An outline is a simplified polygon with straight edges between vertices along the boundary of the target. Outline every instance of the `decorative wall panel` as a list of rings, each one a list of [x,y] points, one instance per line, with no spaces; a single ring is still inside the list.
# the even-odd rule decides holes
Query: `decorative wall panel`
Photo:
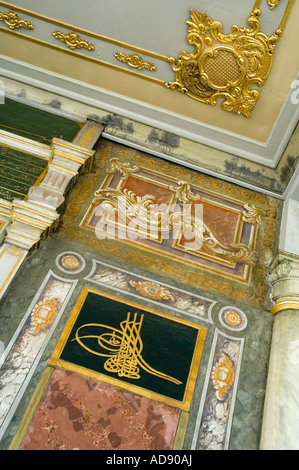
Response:
[[[1,405],[0,406],[0,439],[3,436],[13,414],[20,401],[28,383],[34,372],[42,353],[48,342],[76,284],[75,280],[65,280],[49,272],[35,296],[18,329],[15,333],[5,351],[3,357],[4,362],[0,370]]]
[[[119,386],[184,410],[189,410],[199,366],[207,329],[166,315],[94,290],[85,288],[82,292],[72,315],[50,360],[51,365],[64,367]]]
[[[93,260],[93,269],[85,279],[100,285],[107,286],[114,289],[119,292],[120,291],[128,292],[132,296],[141,298],[150,299],[152,303],[166,307],[171,311],[176,311],[195,318],[199,318],[212,323],[211,315],[211,311],[216,302],[199,295],[193,295],[188,292],[160,283],[155,282],[151,279],[141,276],[137,276],[124,270],[120,269],[99,261]]]
[[[210,375],[207,374],[205,388],[200,409],[198,415],[197,422],[192,445],[194,449],[203,450],[220,450],[227,449],[230,436],[230,429],[234,408],[234,403],[238,381],[239,373],[242,357],[244,338],[237,339],[224,334],[216,330],[213,344],[211,350]]]
[[[270,198],[171,164],[119,145],[102,141],[96,159],[94,172],[82,178],[75,190],[70,193],[67,209],[61,220],[60,230],[55,237],[72,239],[111,257],[144,268],[150,272],[167,276],[193,286],[197,286],[260,306],[265,306],[268,287],[265,282],[265,273],[272,256],[274,244],[273,235],[277,222],[278,202]]]
[[[169,450],[173,448],[175,436],[180,416],[180,411],[169,406],[131,392],[77,373],[68,371],[60,368],[56,368],[44,393],[19,449],[24,450],[107,450]]]

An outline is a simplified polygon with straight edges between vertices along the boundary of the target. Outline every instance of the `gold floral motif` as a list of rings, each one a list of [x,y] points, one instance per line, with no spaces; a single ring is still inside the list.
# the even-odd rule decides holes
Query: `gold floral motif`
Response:
[[[64,268],[72,270],[78,269],[80,266],[80,261],[73,255],[65,255],[62,259],[61,263]]]
[[[280,2],[280,0],[267,0],[267,2],[271,10],[275,9],[277,7]]]
[[[252,88],[253,85],[262,86],[269,74],[272,66],[273,54],[292,4],[288,7],[281,24],[279,28],[270,36],[260,32],[260,25],[259,16],[261,12],[258,7],[261,1],[257,0],[248,22],[249,28],[244,28],[234,25],[230,34],[226,35],[222,32],[223,26],[219,21],[215,21],[203,14],[191,9],[191,19],[186,23],[190,26],[186,42],[195,47],[195,52],[189,53],[182,51],[177,60],[172,56],[168,59],[175,73],[175,81],[164,84],[167,88],[176,90],[194,99],[210,105],[216,105],[218,99],[223,99],[221,106],[226,111],[244,115],[249,118],[260,95],[257,89]]]
[[[174,299],[169,290],[153,282],[147,281],[140,281],[138,282],[134,281],[130,281],[130,285],[133,287],[144,296],[151,299],[156,300],[174,300]]]
[[[150,71],[154,71],[157,69],[156,68],[152,62],[146,61],[141,58],[139,54],[135,53],[130,55],[127,55],[121,52],[118,52],[114,54],[115,58],[121,62],[122,62],[129,66],[129,67],[136,68],[139,70],[146,69]]]
[[[7,11],[9,12],[3,13],[0,12],[0,21],[3,21],[9,28],[13,30],[16,29],[24,28],[28,30],[33,30],[34,26],[28,21],[18,17],[16,13],[12,11]]]
[[[56,31],[52,33],[55,38],[66,44],[69,48],[73,50],[76,49],[84,48],[90,51],[94,50],[95,46],[90,42],[86,40],[80,39],[77,33],[73,32],[65,34],[59,31]]]
[[[223,354],[220,358],[218,362],[214,367],[212,373],[212,378],[214,387],[216,390],[216,397],[222,401],[224,397],[224,394],[226,394],[234,383],[235,376],[232,362],[227,355]]]
[[[55,298],[47,299],[38,303],[33,309],[31,315],[31,324],[32,328],[31,330],[31,334],[35,335],[39,333],[43,328],[52,323],[57,313],[56,309],[58,302]]]
[[[240,314],[233,310],[230,310],[225,313],[224,318],[228,325],[235,327],[240,326],[242,322],[242,318],[241,318]]]

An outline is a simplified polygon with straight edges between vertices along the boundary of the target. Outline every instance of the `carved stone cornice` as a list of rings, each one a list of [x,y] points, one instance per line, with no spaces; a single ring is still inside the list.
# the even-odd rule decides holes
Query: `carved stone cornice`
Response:
[[[271,298],[274,304],[270,311],[274,314],[282,310],[293,309],[299,309],[299,256],[294,255],[281,250],[274,260],[270,268],[270,272],[268,276],[268,281],[271,286]]]

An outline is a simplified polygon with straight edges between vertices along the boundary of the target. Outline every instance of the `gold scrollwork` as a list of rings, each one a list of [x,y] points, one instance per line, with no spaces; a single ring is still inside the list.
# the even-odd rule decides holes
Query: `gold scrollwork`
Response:
[[[216,365],[214,367],[212,372],[212,376],[213,384],[216,390],[216,396],[221,402],[224,398],[224,394],[226,394],[234,383],[235,375],[232,362],[227,355],[223,354]]]
[[[66,44],[69,48],[73,50],[76,49],[84,48],[90,51],[94,50],[95,46],[90,42],[86,40],[81,39],[78,35],[78,34],[74,32],[68,33],[65,34],[60,31],[55,31],[52,33],[55,38]]]
[[[174,298],[168,289],[157,284],[153,282],[145,281],[140,281],[138,282],[134,281],[130,281],[130,285],[133,287],[144,296],[151,299],[156,300],[174,300]]]
[[[120,219],[125,220],[140,234],[147,234],[148,237],[156,239],[169,233],[178,231],[182,233],[187,229],[191,231],[195,240],[207,250],[211,254],[230,262],[243,262],[249,264],[253,264],[256,258],[256,254],[250,247],[240,243],[224,244],[216,237],[208,226],[203,220],[190,214],[185,214],[182,212],[172,212],[168,214],[156,210],[155,197],[149,194],[142,196],[137,196],[133,191],[125,189],[121,190],[117,189],[108,188],[95,191],[92,203],[94,207],[101,205],[105,213],[106,220],[112,214],[117,215]]]
[[[56,309],[58,302],[54,297],[50,299],[46,299],[38,303],[33,309],[31,316],[31,326],[32,328],[31,333],[36,336],[39,332],[53,321],[57,313]]]
[[[205,13],[200,13],[191,9],[191,19],[186,23],[190,26],[186,42],[195,47],[195,51],[190,53],[182,51],[177,60],[172,56],[168,59],[175,73],[175,81],[164,84],[167,88],[176,90],[194,99],[210,105],[216,105],[218,99],[223,99],[221,106],[226,111],[244,115],[249,118],[260,95],[257,89],[252,88],[253,85],[262,86],[269,75],[272,66],[273,54],[292,5],[292,1],[288,6],[279,28],[270,37],[260,31],[260,24],[259,17],[261,13],[259,7],[260,1],[256,1],[256,4],[248,20],[249,28],[244,28],[234,25],[230,34],[226,35],[222,32],[223,28],[222,24],[207,17]]]
[[[250,204],[246,204],[244,205],[244,209],[242,212],[242,220],[245,222],[253,224],[260,224],[262,221],[262,216],[264,216],[266,212],[261,209],[254,206],[248,205]]]
[[[280,0],[267,0],[267,2],[271,10],[272,10],[277,7],[280,2]]]
[[[150,71],[155,71],[156,69],[155,65],[151,62],[143,60],[140,56],[140,55],[136,53],[129,55],[127,55],[121,52],[118,52],[114,54],[115,58],[121,62],[122,62],[129,66],[129,67],[136,68],[139,70],[146,69]]]
[[[17,14],[16,13],[12,11],[7,11],[9,12],[3,13],[0,12],[0,21],[3,21],[9,28],[13,30],[16,29],[24,28],[28,30],[33,30],[34,26],[30,23],[30,21],[19,18]]]

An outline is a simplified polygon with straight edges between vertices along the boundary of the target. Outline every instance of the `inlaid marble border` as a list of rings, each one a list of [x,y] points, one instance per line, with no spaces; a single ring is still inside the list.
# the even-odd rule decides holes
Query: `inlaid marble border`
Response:
[[[6,348],[3,355],[3,364],[0,370],[0,387],[1,391],[0,418],[0,440],[1,440],[24,393],[28,384],[32,377],[43,353],[77,284],[77,280],[68,280],[58,277],[50,270],[46,276],[12,338]]]
[[[200,406],[198,411],[196,424],[191,447],[192,450],[227,450],[229,445],[231,427],[233,416],[244,345],[245,338],[234,338],[221,332],[216,327],[211,351],[209,363],[207,370]]]
[[[132,297],[148,299],[154,304],[162,305],[171,310],[199,319],[212,323],[212,308],[216,305],[216,301],[211,300],[205,297],[196,295],[181,289],[175,288],[160,282],[155,282],[151,279],[147,277],[133,274],[123,269],[115,267],[104,262],[93,259],[92,262],[93,263],[91,271],[84,279],[100,285],[107,285],[112,289],[117,291],[128,292]],[[151,284],[156,287],[156,299],[154,292],[152,296],[147,288]]]

